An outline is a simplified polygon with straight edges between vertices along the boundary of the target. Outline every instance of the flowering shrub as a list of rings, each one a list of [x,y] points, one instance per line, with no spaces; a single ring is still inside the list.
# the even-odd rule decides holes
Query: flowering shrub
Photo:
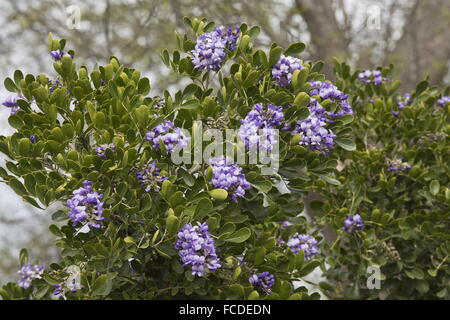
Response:
[[[8,158],[5,168],[0,168],[0,178],[28,203],[39,208],[57,208],[53,215],[55,223],[48,228],[58,239],[56,244],[61,250],[60,261],[29,271],[27,250],[21,251],[22,281],[7,283],[0,291],[3,299],[150,299],[157,298],[316,299],[320,296],[295,282],[321,265],[322,256],[317,247],[322,241],[321,233],[309,227],[305,217],[300,215],[304,208],[302,199],[318,180],[336,185],[336,149],[354,150],[349,129],[351,108],[344,93],[331,85],[319,71],[323,64],[300,60],[294,56],[304,51],[304,44],[297,42],[285,49],[274,43],[269,50],[255,49],[252,44],[260,29],[243,24],[236,28],[218,27],[206,20],[184,18],[189,34],[176,36],[178,49],[171,53],[164,49],[161,60],[176,73],[191,81],[178,92],[164,91],[162,96],[150,97],[150,80],[142,76],[140,71],[123,65],[113,56],[107,64],[91,70],[77,66],[75,51],[65,49],[66,41],[49,38],[49,63],[53,60],[55,75],[25,75],[19,70],[5,80],[5,88],[16,94],[3,104],[13,110],[8,122],[16,131],[9,137],[0,136],[0,149]],[[236,130],[238,140],[202,139],[201,130]],[[262,161],[252,161],[251,147],[264,151],[275,164],[272,174],[264,174]],[[311,90],[319,82],[332,92],[332,99]],[[212,147],[220,151],[227,147],[227,153],[216,152],[203,160],[202,151]],[[228,150],[241,152],[245,161],[239,162]],[[312,114],[321,121],[303,126]],[[201,158],[189,161],[199,148]],[[175,157],[182,151],[182,161]]]
[[[427,80],[419,83],[415,91],[404,94],[398,93],[399,81],[360,83],[361,73],[357,72],[351,73],[349,65],[336,63],[337,85],[350,95],[356,121],[351,124],[356,140],[357,150],[353,152],[335,150],[338,154],[339,186],[319,186],[316,192],[323,197],[322,201],[311,204],[321,214],[318,220],[325,227],[334,229],[336,237],[333,242],[323,245],[323,254],[329,266],[326,275],[331,282],[330,293],[332,297],[356,298],[409,299],[448,299],[450,295],[450,273],[449,264],[450,246],[448,229],[450,221],[450,146],[449,142],[450,126],[449,118],[450,104],[442,104],[450,90],[441,91],[435,87],[429,87]],[[380,268],[380,281],[379,289],[370,288],[368,267]],[[379,69],[378,77],[394,79],[392,67]]]
[[[66,41],[49,38],[49,61],[53,61],[55,76],[24,74],[18,70],[4,82],[7,90],[15,93],[2,104],[12,110],[8,122],[16,131],[9,137],[0,137],[0,151],[8,157],[5,168],[0,168],[0,178],[34,207],[45,208],[52,204],[54,224],[49,227],[61,249],[60,261],[41,267],[36,256],[30,263],[26,249],[20,252],[20,280],[6,284],[0,291],[2,299],[150,299],[191,298],[214,299],[317,299],[321,297],[297,282],[320,266],[328,280],[319,284],[324,295],[340,298],[448,298],[450,294],[448,259],[450,250],[448,238],[450,193],[449,184],[449,88],[444,93],[422,81],[410,94],[400,95],[390,67],[351,74],[348,65],[336,63],[337,80],[333,83],[320,73],[323,62],[301,61],[297,56],[306,46],[297,42],[284,49],[273,42],[269,50],[254,48],[253,43],[260,31],[258,26],[218,27],[204,19],[184,19],[189,33],[176,36],[178,50],[161,52],[163,64],[190,82],[181,90],[150,97],[150,80],[141,76],[140,71],[123,65],[113,56],[107,64],[89,71],[85,66],[77,67],[75,51],[65,49]],[[368,267],[380,267],[381,288],[368,288]],[[303,215],[305,208],[320,213],[311,222]],[[312,193],[321,199],[305,203]],[[334,239],[323,239],[331,229]]]

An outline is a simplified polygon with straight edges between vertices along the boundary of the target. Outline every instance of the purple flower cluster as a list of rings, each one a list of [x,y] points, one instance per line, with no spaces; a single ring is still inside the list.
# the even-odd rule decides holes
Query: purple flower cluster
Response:
[[[239,26],[235,26],[235,31],[234,29],[230,27],[226,28],[225,26],[220,26],[215,29],[216,34],[224,39],[228,45],[228,49],[231,51],[235,51],[237,44],[237,40],[239,39],[240,33],[240,28]]]
[[[155,192],[159,192],[161,183],[168,178],[160,174],[160,169],[156,167],[156,163],[154,160],[152,164],[148,164],[140,170],[136,172],[136,176],[139,181],[141,185],[145,187],[145,192],[150,192],[148,191],[154,190]]]
[[[400,100],[396,101],[396,103],[400,110],[412,104],[412,100],[411,95],[410,93],[406,93]]]
[[[395,160],[387,159],[386,158],[387,164],[388,165],[387,172],[395,171],[394,172],[400,171],[404,171],[408,170],[413,167],[412,166],[406,162],[403,162],[403,158],[398,158],[400,159],[393,159]]]
[[[325,109],[314,99],[312,97],[309,106],[310,115],[306,119],[297,121],[294,128],[291,132],[291,134],[301,134],[301,138],[299,142],[300,145],[308,146],[311,150],[326,153],[334,147],[334,140],[337,136],[329,129],[325,128],[327,121],[325,114]]]
[[[278,61],[272,68],[272,78],[277,81],[275,83],[280,86],[285,87],[291,83],[292,75],[295,70],[299,70],[303,69],[302,60],[291,56],[286,56],[282,55]]]
[[[11,109],[11,115],[12,115],[16,114],[19,109],[18,102],[17,104],[17,99],[21,97],[19,96],[9,96],[2,104],[2,105]]]
[[[117,151],[116,150],[116,146],[113,144],[101,144],[103,145],[98,145],[94,150],[97,155],[104,159],[108,158],[107,157],[106,154],[106,150],[109,149],[113,152]]]
[[[337,118],[345,115],[349,115],[353,114],[353,110],[351,106],[348,101],[349,95],[342,92],[336,86],[329,82],[325,81],[311,81],[310,84],[311,85],[310,96],[320,96],[321,99],[325,100],[327,99],[331,101],[336,103],[340,108],[339,112],[327,113],[331,118]]]
[[[67,206],[70,210],[69,211],[69,217],[73,222],[74,226],[81,222],[88,221],[88,225],[94,228],[99,228],[102,226],[97,222],[105,219],[102,217],[103,209],[103,202],[100,201],[103,195],[93,191],[93,182],[91,181],[85,180],[82,187],[73,191],[73,197],[67,201]]]
[[[252,109],[241,122],[242,124],[237,135],[244,141],[246,147],[251,148],[255,146],[259,146],[263,148],[269,153],[272,149],[273,145],[277,143],[274,130],[276,126],[280,125],[282,120],[284,119],[284,115],[282,111],[282,107],[271,104],[267,104],[266,108],[262,103],[254,105]]]
[[[293,253],[297,254],[301,250],[303,250],[305,255],[305,260],[309,260],[313,257],[311,256],[318,254],[318,249],[317,245],[318,243],[316,239],[315,239],[311,236],[304,234],[300,234],[296,233],[295,235],[288,239],[287,245]]]
[[[229,162],[225,157],[210,159],[210,163],[212,167],[213,174],[211,182],[212,185],[217,188],[221,188],[227,190],[229,196],[233,201],[237,203],[238,199],[245,195],[245,189],[250,188],[250,184],[246,179],[244,174],[242,172],[242,168],[235,164]]]
[[[207,71],[212,70],[217,71],[226,59],[227,55],[227,50],[234,51],[236,47],[237,40],[240,35],[240,31],[239,27],[235,27],[235,31],[231,28],[226,28],[223,26],[219,26],[212,32],[202,34],[197,39],[195,48],[192,52],[193,56],[192,61],[195,67],[203,71]]]
[[[364,225],[363,221],[360,215],[359,214],[355,214],[355,215],[347,217],[344,222],[344,226],[341,228],[345,231],[349,233],[351,233],[355,230],[362,230]]]
[[[66,292],[70,291],[74,293],[83,288],[80,283],[81,279],[81,271],[79,267],[75,265],[70,265],[65,271],[68,275],[62,279],[60,283],[54,285],[54,290],[53,295],[57,297],[64,296]]]
[[[22,266],[22,267],[18,272],[20,276],[20,278],[18,282],[18,285],[23,288],[26,289],[31,285],[32,280],[36,279],[40,279],[42,274],[43,273],[45,268],[42,266],[26,264]]]
[[[384,78],[380,70],[366,70],[366,71],[359,73],[358,78],[360,81],[366,84],[370,84],[372,83],[377,86],[382,84],[384,80],[385,81],[391,80],[388,78]]]
[[[214,240],[208,231],[208,224],[197,222],[197,225],[187,224],[178,231],[178,238],[174,247],[179,251],[179,256],[184,266],[188,265],[192,267],[192,274],[201,277],[203,276],[206,270],[214,271],[221,267],[214,243]]]
[[[275,282],[275,278],[273,275],[266,271],[258,274],[254,274],[250,277],[249,278],[249,283],[255,287],[259,287],[266,292],[266,293],[271,294],[271,288],[274,284]]]
[[[185,136],[185,135],[181,129],[175,126],[173,122],[166,120],[165,121],[146,133],[146,140],[152,142],[155,150],[160,150],[160,141],[163,143],[168,153],[172,153],[176,148],[183,148],[187,146],[189,141],[189,138]]]
[[[443,96],[443,97],[437,100],[437,104],[442,107],[446,106],[445,105],[450,103],[450,96]]]
[[[71,58],[73,58],[73,56],[69,54],[65,53],[62,51],[58,49],[50,52],[50,56],[56,61],[58,61],[62,59],[62,58],[67,56]]]

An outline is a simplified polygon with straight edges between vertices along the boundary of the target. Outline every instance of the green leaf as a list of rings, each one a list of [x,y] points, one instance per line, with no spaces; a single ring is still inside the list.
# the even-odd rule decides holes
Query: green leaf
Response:
[[[138,87],[138,93],[143,95],[147,95],[150,91],[151,89],[150,82],[148,78],[142,78],[139,80]]]
[[[95,295],[99,295],[103,296],[109,294],[110,291],[112,287],[112,280],[105,274],[103,274],[98,277],[93,284],[91,288],[92,293]]]
[[[183,201],[183,193],[181,191],[177,191],[177,192],[170,196],[169,201],[169,205],[173,208],[174,208]]]
[[[259,293],[255,290],[254,290],[249,294],[247,299],[250,300],[258,300],[260,298]]]
[[[96,113],[94,119],[94,123],[96,127],[96,128],[101,129],[103,128],[106,121],[106,117],[104,113],[101,111],[100,111]]]
[[[291,44],[285,52],[285,55],[293,55],[298,54],[302,52],[303,52],[306,47],[304,43],[300,42],[295,43]]]
[[[11,92],[19,93],[20,91],[18,87],[16,85],[12,79],[8,78],[7,77],[4,81],[4,85],[7,90]]]
[[[14,178],[10,180],[9,180],[8,184],[18,195],[22,196],[27,194],[27,192],[25,188],[22,183],[18,180]]]
[[[283,50],[281,47],[277,46],[277,47],[272,48],[269,54],[269,65],[270,67],[277,63],[281,56]]]
[[[438,180],[432,180],[430,184],[430,193],[433,195],[437,195],[439,192],[440,188],[440,184]]]
[[[339,138],[335,140],[336,144],[337,144],[342,148],[348,151],[352,151],[356,150],[356,144],[351,139],[343,138]]]
[[[330,184],[338,186],[342,185],[340,184],[342,183],[338,180],[332,177],[323,175],[320,175],[321,178]]]
[[[168,234],[171,235],[175,234],[178,230],[180,225],[180,222],[179,220],[176,216],[172,215],[171,215],[166,218],[166,225]]]
[[[20,250],[19,257],[20,265],[22,266],[28,263],[28,254],[27,249],[23,248]]]
[[[228,196],[228,192],[226,190],[222,189],[216,189],[209,191],[210,196],[216,200],[221,201],[222,201],[226,200]]]
[[[419,94],[427,89],[428,85],[429,84],[427,80],[424,80],[420,82],[416,87],[416,95],[420,95]]]
[[[225,238],[225,241],[235,243],[241,243],[247,240],[251,235],[251,231],[249,228],[245,227],[243,228],[242,228]]]

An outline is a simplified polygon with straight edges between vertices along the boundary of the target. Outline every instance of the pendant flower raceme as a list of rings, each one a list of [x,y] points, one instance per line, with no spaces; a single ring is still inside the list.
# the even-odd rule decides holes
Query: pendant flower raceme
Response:
[[[211,70],[216,71],[221,67],[227,56],[227,50],[232,51],[236,50],[236,44],[240,34],[240,30],[237,26],[234,31],[232,28],[226,28],[223,26],[219,26],[214,31],[200,35],[197,39],[195,48],[192,52],[193,56],[192,61],[195,67],[203,71],[207,71]]]
[[[143,168],[136,172],[136,176],[141,185],[145,187],[145,192],[148,192],[152,190],[158,193],[161,185],[163,181],[168,179],[168,178],[160,174],[160,169],[156,167],[156,162],[153,160],[152,164],[148,164]]]
[[[272,77],[276,82],[277,85],[284,87],[288,86],[291,83],[292,75],[295,70],[299,70],[303,69],[302,60],[291,56],[286,56],[282,55],[276,64],[272,67]]]
[[[355,215],[347,217],[344,222],[344,226],[341,228],[345,231],[349,233],[351,233],[355,230],[362,230],[364,225],[363,221],[360,215],[359,214],[355,214]]]
[[[309,260],[315,255],[319,253],[317,245],[318,243],[316,239],[315,239],[311,236],[304,234],[298,234],[298,233],[288,239],[287,245],[293,253],[297,254],[301,250],[303,250],[305,255],[305,260]]]
[[[258,274],[253,274],[249,279],[249,283],[255,287],[258,287],[265,291],[266,293],[271,294],[271,288],[274,284],[275,282],[275,278],[273,275],[266,271]]]
[[[330,149],[334,148],[334,140],[337,136],[331,130],[326,128],[327,123],[327,119],[325,115],[325,109],[320,105],[316,99],[311,98],[308,108],[309,108],[310,114],[306,119],[297,121],[294,128],[291,132],[291,134],[302,134],[299,143],[300,145],[309,147],[310,150],[315,151],[319,151],[326,154]]]
[[[384,80],[388,82],[389,78],[385,78],[382,76],[382,72],[379,70],[366,70],[366,71],[359,73],[358,78],[360,81],[366,84],[370,84],[372,83],[377,86],[382,84]]]
[[[189,138],[185,136],[185,135],[181,129],[176,127],[173,122],[166,120],[151,130],[147,132],[145,139],[153,143],[153,147],[156,151],[160,149],[160,141],[163,143],[168,153],[172,153],[176,148],[183,148],[187,146],[189,141]]]
[[[204,276],[206,269],[212,272],[221,267],[219,258],[216,253],[216,249],[214,244],[214,240],[211,236],[208,230],[208,224],[197,222],[197,225],[187,224],[178,231],[178,238],[174,247],[179,251],[179,256],[184,266],[192,266],[192,274],[200,277]]]
[[[212,176],[211,183],[214,187],[224,189],[228,192],[229,197],[235,202],[237,202],[239,198],[243,197],[245,194],[245,189],[250,188],[250,185],[246,179],[244,173],[242,173],[242,169],[237,164],[231,163],[224,156],[219,158],[211,159],[210,163],[212,167]]]
[[[340,109],[336,112],[327,112],[327,116],[328,115],[333,118],[337,118],[345,115],[349,115],[353,114],[353,110],[351,106],[348,101],[348,95],[339,90],[336,86],[329,82],[325,81],[311,81],[310,84],[311,85],[310,96],[320,96],[321,99],[325,100],[327,99],[337,104]]]
[[[82,187],[74,191],[73,192],[73,197],[67,201],[67,206],[70,210],[69,211],[69,217],[73,222],[74,226],[81,222],[88,221],[88,225],[94,228],[99,228],[102,226],[97,222],[104,220],[104,217],[102,217],[103,209],[103,202],[100,201],[103,195],[98,193],[93,190],[93,182],[91,181],[85,180]]]
[[[40,279],[42,274],[43,274],[45,268],[42,266],[36,265],[26,264],[22,266],[22,267],[18,272],[20,276],[20,278],[18,282],[18,285],[23,288],[26,289],[31,285],[32,280],[36,279]]]
[[[11,115],[12,115],[16,114],[19,109],[18,103],[17,102],[18,96],[10,96],[1,104],[4,106],[11,109]]]
[[[267,104],[266,108],[262,103],[255,104],[253,108],[241,122],[242,124],[238,132],[238,136],[244,141],[246,147],[251,148],[255,146],[259,146],[269,152],[273,149],[273,145],[277,143],[274,130],[276,126],[280,125],[282,120],[284,119],[284,115],[282,111],[282,107],[271,104]]]

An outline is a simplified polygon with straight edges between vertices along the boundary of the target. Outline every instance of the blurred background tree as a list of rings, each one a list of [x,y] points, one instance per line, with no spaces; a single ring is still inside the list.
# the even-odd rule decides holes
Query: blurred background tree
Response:
[[[4,64],[9,63],[8,56],[16,60],[17,50],[26,40],[27,46],[22,54],[30,65],[37,65],[41,71],[50,69],[44,38],[50,31],[57,36],[67,38],[71,46],[76,49],[78,61],[88,65],[94,61],[105,61],[110,55],[115,55],[126,64],[132,64],[160,75],[167,73],[160,66],[159,53],[162,48],[172,43],[174,31],[182,27],[182,16],[204,16],[220,24],[229,25],[239,24],[243,21],[261,26],[265,36],[261,37],[264,44],[274,41],[281,45],[297,41],[305,41],[309,46],[303,57],[329,61],[333,56],[361,68],[369,68],[382,64],[395,63],[399,68],[399,77],[405,89],[409,89],[423,77],[430,74],[432,83],[442,84],[448,74],[450,55],[450,44],[448,38],[450,23],[450,1],[426,0],[262,0],[255,1],[227,0],[216,1],[206,0],[77,0],[47,0],[37,1],[15,0],[2,0],[0,7],[3,16],[1,42],[7,44],[0,47]],[[79,6],[81,13],[80,29],[68,29],[67,24],[68,15],[67,8],[72,5]],[[174,79],[165,79],[156,87],[161,88]]]
[[[2,80],[19,67],[29,72],[53,74],[52,63],[47,51],[46,40],[48,33],[52,32],[56,38],[67,38],[70,48],[76,49],[76,62],[92,68],[97,60],[105,62],[113,54],[123,63],[144,70],[153,80],[153,94],[159,94],[163,88],[172,88],[180,83],[180,79],[170,78],[168,69],[160,62],[159,54],[163,48],[173,45],[174,31],[183,28],[182,16],[203,16],[220,24],[231,26],[244,22],[260,25],[263,33],[259,40],[261,45],[268,45],[273,41],[283,46],[293,42],[304,41],[309,47],[303,54],[303,59],[320,59],[328,62],[324,71],[332,80],[330,60],[334,57],[347,62],[353,67],[367,69],[383,64],[395,63],[398,73],[404,91],[412,89],[418,81],[429,75],[431,84],[448,84],[449,80],[450,41],[450,1],[430,0],[262,0],[254,1],[232,0],[44,0],[37,1],[20,0],[1,0],[0,5],[0,24],[2,31],[0,35],[0,73]],[[18,201],[17,197],[9,191],[2,193],[1,202],[11,208],[0,213],[0,277],[13,277],[17,266],[9,264],[11,254],[16,257],[21,246],[35,248],[36,256],[42,256],[50,261],[53,243],[50,239],[40,236],[48,226],[50,217],[38,214]],[[77,6],[81,12],[80,28],[71,29],[68,25],[68,6]],[[3,107],[0,111],[1,134],[9,134],[7,120],[10,111]],[[0,99],[6,98],[5,89],[0,88]],[[18,211],[29,213],[24,215],[17,215]],[[21,230],[21,240],[15,236]]]

